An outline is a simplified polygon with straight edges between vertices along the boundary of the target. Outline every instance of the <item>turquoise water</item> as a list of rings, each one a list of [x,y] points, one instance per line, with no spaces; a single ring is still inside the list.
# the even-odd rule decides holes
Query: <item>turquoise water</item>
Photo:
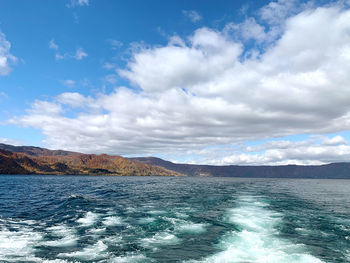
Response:
[[[118,177],[62,176],[0,176],[0,262],[202,262],[277,263],[350,262],[350,180],[307,180],[267,179],[212,178]]]

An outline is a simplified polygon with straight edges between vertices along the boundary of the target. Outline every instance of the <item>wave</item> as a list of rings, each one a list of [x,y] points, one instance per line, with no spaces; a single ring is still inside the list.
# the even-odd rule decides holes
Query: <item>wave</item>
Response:
[[[151,247],[154,248],[160,246],[171,245],[176,244],[180,242],[180,239],[173,234],[167,231],[163,231],[165,232],[160,232],[149,238],[145,238],[141,240],[141,244],[142,246],[147,248]]]
[[[77,222],[83,227],[88,227],[94,225],[96,223],[100,216],[99,214],[90,211],[86,213],[84,217],[78,219]]]
[[[113,216],[108,216],[110,217],[105,217],[102,223],[107,226],[115,226],[122,225],[124,224],[122,219],[121,217]]]
[[[86,247],[82,250],[68,253],[62,253],[58,254],[58,257],[64,257],[75,258],[83,260],[98,260],[105,259],[108,257],[108,253],[106,251],[108,247],[107,245],[103,243],[103,241],[99,240],[96,244]]]
[[[0,233],[0,261],[16,261],[24,258],[29,261],[34,257],[35,247],[43,238],[43,234],[34,230],[28,225],[24,225],[23,221],[19,223],[11,221],[11,226],[2,226]]]

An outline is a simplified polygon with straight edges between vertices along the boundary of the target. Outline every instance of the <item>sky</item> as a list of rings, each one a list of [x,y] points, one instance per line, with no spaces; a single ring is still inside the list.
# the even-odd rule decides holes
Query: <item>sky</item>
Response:
[[[185,0],[73,0],[45,1],[1,0],[0,5],[0,142],[15,145],[27,145],[97,154],[103,153],[126,156],[154,156],[177,162],[220,165],[257,165],[320,164],[350,161],[350,0],[319,1],[277,0],[273,1]]]

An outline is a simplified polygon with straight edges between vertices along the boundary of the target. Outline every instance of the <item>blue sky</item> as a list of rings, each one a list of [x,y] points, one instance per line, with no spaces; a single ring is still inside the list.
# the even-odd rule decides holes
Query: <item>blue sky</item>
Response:
[[[315,164],[350,160],[349,136],[350,116],[350,22],[349,1],[319,1],[315,2],[291,0],[261,1],[154,1],[67,0],[63,1],[29,1],[3,0],[0,4],[0,141],[11,144],[33,145],[55,149],[63,149],[93,153],[121,154],[127,156],[157,156],[175,161],[218,164]]]

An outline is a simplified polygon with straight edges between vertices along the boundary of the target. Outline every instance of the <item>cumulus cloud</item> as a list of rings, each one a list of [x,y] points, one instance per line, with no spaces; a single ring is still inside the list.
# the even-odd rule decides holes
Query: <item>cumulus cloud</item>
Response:
[[[184,16],[185,16],[189,19],[194,23],[198,22],[203,19],[202,18],[202,17],[197,11],[193,10],[183,10],[182,12]]]
[[[185,153],[191,150],[200,150],[211,145],[222,145],[296,134],[325,134],[350,130],[350,44],[350,11],[335,5],[325,7],[311,8],[292,14],[280,11],[277,19],[285,19],[280,37],[273,42],[264,40],[268,45],[264,50],[252,46],[250,52],[256,56],[243,57],[244,52],[251,47],[245,46],[245,40],[252,38],[269,39],[268,31],[253,18],[249,18],[239,27],[252,29],[239,39],[226,30],[216,30],[204,27],[197,29],[189,38],[172,37],[167,45],[151,47],[141,45],[134,50],[126,68],[118,70],[119,75],[129,80],[136,89],[120,87],[108,94],[98,94],[94,97],[87,97],[77,93],[66,93],[55,98],[51,101],[42,101],[40,107],[54,107],[53,112],[37,111],[39,101],[35,102],[32,110],[24,116],[16,118],[12,122],[41,129],[46,137],[46,142],[50,147],[89,152],[101,152],[123,154]],[[224,164],[265,163],[280,163],[286,160],[298,160],[302,153],[317,153],[315,158],[304,157],[312,162],[317,157],[321,162],[341,157],[334,152],[341,149],[346,157],[347,147],[338,137],[332,141],[310,146],[290,147],[265,150],[254,157],[254,153],[242,152],[240,156],[228,152],[226,157],[217,157]],[[61,109],[73,107],[77,113],[73,117]],[[274,23],[267,11],[261,11],[265,19]],[[334,153],[333,157],[326,156],[322,149]],[[287,4],[287,0],[275,2]],[[271,5],[269,10],[278,7]]]
[[[56,99],[59,103],[73,107],[83,107],[87,104],[93,102],[88,98],[85,97],[79,93],[75,92],[67,92],[59,95]]]
[[[229,34],[233,31],[232,33],[236,35],[236,37],[245,41],[248,41],[252,39],[259,41],[257,42],[261,42],[272,39],[271,38],[271,36],[265,32],[266,30],[264,26],[258,23],[257,22],[255,18],[251,17],[250,17],[243,21],[244,22],[238,24],[232,23],[227,24],[225,27],[225,31]]]
[[[228,41],[220,32],[213,31],[207,28],[202,28],[197,30],[189,40],[189,46],[181,45],[178,36],[175,43],[173,37],[167,46],[157,48],[143,49],[139,52],[134,54],[133,58],[128,64],[128,69],[119,70],[119,74],[127,78],[133,83],[148,92],[162,92],[174,88],[192,88],[195,84],[206,83],[217,76],[220,75],[228,69],[238,63],[238,58],[241,52],[241,45],[237,43]]]
[[[259,46],[260,52],[265,52],[267,48],[268,48],[285,33],[288,20],[299,13],[309,10],[310,12],[316,8],[313,2],[302,3],[298,0],[276,0],[278,1],[273,1],[259,9],[257,17],[247,17],[246,12],[247,7],[243,8],[243,12],[247,18],[242,22],[239,23],[235,22],[228,23],[223,30],[227,34],[232,35],[235,40],[242,41],[255,41],[255,45]],[[257,56],[259,52],[255,52]]]
[[[261,18],[272,24],[280,23],[282,20],[282,22],[288,17],[297,12],[298,7],[300,3],[296,0],[279,0],[277,1],[272,1],[268,4],[262,8],[261,8],[259,13],[260,13]]]
[[[46,117],[55,116],[63,112],[61,105],[58,104],[53,102],[44,101],[36,100],[32,105],[31,109],[28,110],[29,113],[33,115],[35,115],[40,114],[45,112],[44,117],[46,114]]]
[[[11,66],[16,64],[18,60],[15,56],[10,53],[11,45],[11,44],[6,38],[5,34],[3,34],[0,30],[0,75],[8,75],[11,71],[12,70]]]

